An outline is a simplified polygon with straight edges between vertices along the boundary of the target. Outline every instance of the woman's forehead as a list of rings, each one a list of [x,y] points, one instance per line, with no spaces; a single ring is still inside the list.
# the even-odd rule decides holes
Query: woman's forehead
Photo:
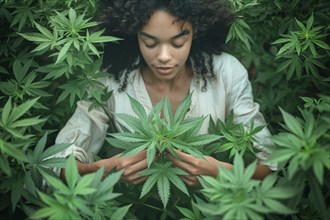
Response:
[[[192,27],[191,23],[187,21],[181,20],[167,12],[163,10],[158,10],[153,13],[150,18],[144,26],[143,24],[141,31],[146,32],[150,34],[163,33],[171,33],[175,34],[175,35],[184,30],[186,30],[191,31]]]

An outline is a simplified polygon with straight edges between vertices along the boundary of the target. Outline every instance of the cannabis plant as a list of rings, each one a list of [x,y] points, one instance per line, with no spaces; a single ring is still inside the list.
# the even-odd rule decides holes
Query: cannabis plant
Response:
[[[177,206],[177,208],[179,211],[184,217],[182,218],[179,219],[181,220],[199,220],[204,219],[201,217],[203,217],[200,210],[198,208],[196,204],[192,202],[191,208],[188,208]]]
[[[61,167],[65,166],[64,160],[47,158],[62,149],[65,145],[52,146],[57,133],[74,111],[76,101],[81,99],[93,101],[91,107],[99,106],[103,108],[111,93],[102,86],[99,79],[108,75],[99,70],[102,63],[103,43],[111,43],[119,38],[107,36],[99,28],[96,20],[98,0],[79,1],[75,0],[56,1],[52,0],[0,0],[0,193],[0,219],[21,219],[28,218],[41,208],[53,208],[40,198],[39,193],[48,195],[49,191],[42,188],[44,175],[52,166]],[[264,115],[279,150],[275,155],[274,161],[279,163],[278,177],[274,187],[290,187],[297,188],[297,193],[288,199],[275,200],[298,212],[284,217],[288,219],[328,219],[330,193],[328,156],[329,142],[329,76],[329,36],[330,4],[328,0],[278,0],[274,1],[262,0],[228,0],[231,11],[235,13],[236,19],[229,29],[229,33],[224,50],[235,56],[241,61],[248,71],[256,101],[260,104],[260,110]],[[196,191],[188,190],[189,196],[181,190],[175,176],[182,172],[174,168],[164,155],[171,152],[159,146],[152,161],[152,149],[149,158],[149,181],[156,184],[134,186],[118,182],[114,187],[122,187],[115,191],[123,194],[118,199],[122,205],[114,206],[119,207],[133,204],[128,210],[141,219],[177,219],[181,217],[191,219],[204,219],[206,215],[204,210],[202,215],[195,199]],[[242,130],[239,125],[231,126],[228,119],[223,125],[215,121],[216,134],[224,137],[216,141],[219,145],[207,144],[205,148],[181,146],[179,141],[186,143],[183,135],[189,135],[190,129],[175,138],[174,148],[186,148],[199,156],[195,149],[206,155],[211,154],[219,159],[231,161],[230,153],[240,151],[244,159],[250,154],[250,141],[242,141],[253,130]],[[162,208],[162,202],[158,193],[158,177],[173,179],[178,186],[170,180],[170,191],[163,190],[162,200],[167,201],[167,193],[171,192],[166,208]],[[138,142],[123,141],[113,137],[112,141],[124,144],[126,153],[138,146]],[[256,214],[268,219],[284,219],[272,212],[262,213],[257,210]],[[103,147],[98,156],[103,157],[113,155],[111,151],[123,149]],[[74,197],[81,202],[81,197],[87,204],[94,193],[102,200],[102,196],[96,192]],[[54,189],[55,195],[64,197],[68,191],[65,187],[57,188],[48,183]],[[87,210],[107,212],[101,204],[99,209],[89,205]],[[212,204],[218,204],[198,194],[199,200]],[[125,123],[125,118],[123,122],[129,132],[134,133],[135,128]],[[141,127],[140,117],[135,115],[133,119]],[[163,110],[162,117],[158,121],[167,124]],[[153,132],[157,124],[146,128]],[[220,149],[225,150],[222,146],[227,146],[225,151],[212,153]],[[94,184],[88,184],[89,188],[98,188]],[[167,169],[174,175],[167,177]],[[52,201],[60,202],[50,195]],[[60,199],[61,204],[70,204]],[[109,212],[106,218],[114,217]],[[89,214],[82,213],[84,219]],[[279,194],[288,192],[279,190]],[[217,219],[222,217],[212,216]]]
[[[102,167],[97,172],[80,177],[77,170],[76,162],[72,154],[67,161],[65,168],[65,176],[66,184],[57,178],[53,177],[43,171],[43,176],[52,187],[52,196],[39,191],[38,192],[40,199],[44,202],[44,206],[34,213],[30,218],[35,219],[47,218],[52,219],[111,219],[115,220],[124,218],[130,206],[119,207],[119,204],[113,199],[119,196],[119,194],[113,192],[113,187],[119,179],[122,172],[118,172],[110,174],[103,181],[102,179],[104,171]]]
[[[174,148],[187,153],[199,158],[204,159],[202,151],[203,146],[219,139],[221,136],[208,134],[198,134],[205,117],[186,118],[187,112],[191,104],[191,98],[192,94],[190,94],[179,105],[175,113],[173,113],[169,100],[166,98],[162,100],[154,106],[148,115],[141,103],[129,96],[132,109],[136,115],[130,115],[122,113],[117,113],[114,115],[120,123],[124,132],[110,134],[112,137],[106,139],[112,146],[125,149],[122,156],[131,156],[145,150],[149,170],[142,172],[142,175],[150,175],[145,183],[141,193],[141,197],[148,193],[153,186],[157,184],[159,195],[165,208],[168,201],[170,193],[170,182],[185,193],[188,194],[186,187],[182,180],[177,176],[181,175],[185,175],[185,172],[177,168],[174,168],[165,156],[168,153],[177,158]],[[158,161],[155,160],[158,154]]]
[[[236,15],[237,15],[237,17],[234,21],[230,27],[229,32],[226,39],[226,43],[230,42],[231,41],[236,40],[236,43],[242,45],[245,49],[250,51],[251,49],[251,43],[253,43],[253,41],[249,33],[247,32],[251,29],[250,28],[249,24],[244,21],[243,17],[246,12],[247,9],[251,8],[255,8],[255,6],[259,4],[257,0],[252,0],[248,2],[244,2],[235,0],[228,0],[227,2],[229,3],[231,11]]]
[[[118,39],[103,35],[103,30],[96,30],[97,22],[92,21],[92,13],[95,13],[95,1],[91,0],[87,2],[67,1],[39,1],[29,0],[25,1],[7,0],[0,0],[0,29],[2,34],[0,38],[0,115],[0,194],[2,199],[8,196],[9,200],[0,200],[0,218],[11,219],[13,214],[23,218],[32,215],[42,204],[36,190],[46,193],[43,187],[43,173],[52,174],[51,169],[64,167],[64,159],[49,157],[68,147],[68,144],[53,145],[55,131],[62,126],[67,116],[71,114],[76,100],[81,98],[98,100],[109,93],[102,88],[98,79],[106,75],[100,70],[103,43]]]
[[[304,67],[306,74],[307,74],[317,78],[319,77],[316,67],[327,69],[325,65],[318,61],[318,58],[321,58],[326,55],[326,50],[330,50],[329,46],[323,39],[328,35],[321,32],[324,26],[318,25],[313,26],[314,24],[314,15],[312,14],[308,19],[306,26],[300,21],[296,19],[295,20],[300,30],[296,31],[293,31],[288,34],[281,34],[282,37],[274,42],[272,44],[284,44],[279,50],[276,55],[277,59],[286,58],[285,62],[278,66],[277,73],[287,69],[288,70],[287,77],[289,79],[295,74],[299,80],[302,76],[302,70]]]
[[[58,98],[57,103],[69,98],[71,107],[73,106],[77,98],[84,99],[88,96],[92,95],[91,89],[100,87],[97,79],[107,76],[100,69],[102,63],[101,57],[102,53],[100,49],[103,43],[117,41],[120,39],[112,36],[103,36],[105,30],[91,31],[91,29],[96,27],[98,23],[90,20],[93,18],[85,18],[85,13],[78,15],[74,8],[60,12],[55,11],[56,15],[50,17],[49,25],[52,29],[50,30],[34,21],[37,32],[31,32],[19,33],[23,38],[38,45],[30,52],[40,55],[51,52],[50,57],[56,57],[53,61],[49,60],[49,64],[38,68],[38,72],[47,73],[46,80],[51,79],[56,80],[61,77],[74,78],[57,86],[64,90]],[[94,57],[99,58],[96,61]]]
[[[0,177],[1,181],[0,186],[0,192],[1,196],[5,195],[9,193],[12,201],[3,201],[3,207],[11,206],[12,210],[15,210],[21,198],[25,193],[29,193],[33,196],[36,187],[40,189],[42,185],[42,181],[40,171],[47,171],[51,167],[61,167],[62,159],[49,158],[52,154],[60,151],[67,147],[67,145],[59,145],[51,147],[44,151],[46,139],[46,135],[35,144],[36,138],[32,133],[36,131],[36,129],[29,129],[45,121],[45,119],[38,117],[31,117],[30,115],[32,107],[36,103],[38,99],[29,100],[18,105],[13,103],[10,97],[1,111],[0,126],[0,156],[1,170]],[[32,150],[32,145],[35,150]]]
[[[253,145],[257,140],[255,135],[262,130],[266,126],[260,126],[254,127],[254,123],[252,122],[249,127],[247,127],[240,123],[234,123],[234,112],[232,111],[227,115],[225,123],[219,119],[215,123],[212,118],[210,118],[209,129],[209,133],[219,135],[224,137],[216,142],[212,143],[205,148],[204,152],[215,155],[219,160],[228,162],[232,162],[234,156],[237,152],[244,158],[246,162],[250,162],[254,161],[256,157],[256,153],[253,147]]]
[[[242,157],[237,153],[234,158],[233,170],[229,170],[223,167],[219,166],[219,172],[217,177],[202,176],[200,179],[202,186],[202,193],[205,198],[205,200],[198,198],[196,204],[207,219],[264,219],[267,213],[275,213],[285,215],[294,213],[295,211],[283,205],[283,200],[290,198],[296,194],[296,190],[294,188],[287,186],[277,186],[276,184],[277,178],[275,174],[268,175],[263,181],[251,179],[256,167],[256,161],[249,165],[245,168]]]
[[[278,145],[278,150],[275,151],[271,160],[280,162],[283,166],[283,170],[286,175],[287,180],[292,184],[296,185],[300,190],[300,197],[296,197],[298,201],[304,193],[308,193],[308,199],[307,204],[319,204],[311,207],[316,210],[321,219],[329,219],[329,208],[327,208],[326,201],[330,196],[326,189],[328,184],[324,180],[329,177],[330,169],[330,142],[329,133],[330,127],[329,125],[330,119],[329,115],[330,111],[330,101],[329,96],[325,96],[318,100],[305,97],[306,102],[305,109],[300,111],[303,118],[295,117],[281,109],[285,124],[282,125],[285,130],[273,137],[274,143]],[[316,118],[313,113],[313,108],[317,114]]]

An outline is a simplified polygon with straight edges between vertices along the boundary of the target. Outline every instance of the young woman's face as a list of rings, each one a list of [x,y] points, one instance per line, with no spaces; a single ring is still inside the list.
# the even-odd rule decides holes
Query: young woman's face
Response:
[[[191,48],[193,31],[191,23],[182,21],[177,21],[175,17],[164,11],[161,10],[154,12],[147,24],[143,26],[141,30],[138,33],[138,39],[140,50],[145,61],[155,76],[160,80],[170,80],[175,78],[179,74],[185,74],[186,70],[186,62]]]

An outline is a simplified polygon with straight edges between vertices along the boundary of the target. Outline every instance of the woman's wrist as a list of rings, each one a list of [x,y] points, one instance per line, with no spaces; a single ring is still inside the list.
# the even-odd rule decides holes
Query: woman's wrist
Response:
[[[267,165],[257,164],[255,171],[255,172],[252,178],[256,179],[260,179],[260,180],[264,179],[267,175],[271,173],[271,171],[269,167]],[[233,168],[233,164],[225,162],[219,161],[218,160],[218,165],[219,165],[230,170]],[[215,176],[218,174],[218,170],[217,173]]]
[[[90,169],[91,169],[90,164],[79,162],[81,161],[76,160],[77,167],[79,175],[81,176],[83,175],[91,172]],[[65,170],[63,167],[60,171],[60,178],[63,180],[65,180]]]
[[[230,163],[220,161],[219,165],[223,167],[229,169],[227,170],[231,170],[233,167],[234,166]]]
[[[79,175],[82,175],[80,176],[94,172],[96,172],[100,167],[98,163],[98,160],[97,162],[87,163],[83,163],[79,161],[77,161],[77,166]]]
[[[98,161],[92,163],[86,164],[82,167],[86,173],[96,172],[98,170],[102,167],[104,167],[104,171],[107,172],[111,171],[113,168],[117,166],[117,160],[120,155],[115,155],[110,158],[98,160]]]
[[[233,165],[229,163],[220,161],[213,157],[209,157],[208,159],[209,163],[213,164],[213,166],[211,167],[213,167],[211,176],[216,177],[218,175],[219,171],[218,167],[221,166],[227,169],[232,169],[232,167]]]

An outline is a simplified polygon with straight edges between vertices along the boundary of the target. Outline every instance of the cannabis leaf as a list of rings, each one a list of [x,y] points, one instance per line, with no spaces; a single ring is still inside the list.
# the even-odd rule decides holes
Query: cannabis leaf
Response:
[[[242,157],[237,153],[235,153],[233,169],[229,170],[219,165],[219,173],[217,177],[203,176],[199,178],[203,188],[202,191],[203,195],[207,198],[207,202],[200,199],[197,200],[197,206],[202,212],[206,216],[218,217],[220,219],[263,219],[263,215],[267,213],[290,214],[295,212],[283,205],[281,200],[291,198],[296,192],[295,190],[289,187],[276,186],[275,183],[277,179],[275,175],[270,175],[266,177],[264,181],[256,180],[252,179],[256,166],[256,162],[254,162],[245,168]]]
[[[118,182],[123,170],[109,175],[102,181],[104,171],[102,167],[97,172],[85,175],[81,177],[78,173],[76,162],[72,154],[67,161],[65,168],[66,183],[55,177],[41,170],[42,175],[53,188],[53,195],[49,195],[39,191],[38,192],[39,197],[45,204],[45,206],[34,213],[30,218],[35,219],[49,218],[52,219],[113,219],[111,220],[123,219],[127,212],[130,205],[121,207],[118,207],[118,203],[113,200],[121,194],[113,193],[113,187]]]
[[[149,169],[141,172],[141,175],[145,176],[149,176],[145,183],[144,183],[140,197],[141,198],[144,196],[157,184],[157,189],[164,207],[167,205],[170,195],[170,183],[174,184],[176,187],[186,194],[189,195],[187,188],[182,180],[177,175],[187,175],[187,173],[182,170],[178,168],[173,167],[171,162],[167,162],[161,163],[157,162],[152,165]]]
[[[30,135],[25,135],[26,127],[36,125],[46,121],[46,119],[42,119],[38,116],[30,118],[20,119],[20,118],[28,112],[36,103],[39,98],[34,98],[36,99],[29,100],[19,105],[13,105],[12,100],[10,97],[2,109],[2,112],[0,120],[0,128],[4,130],[10,134],[14,137],[20,139],[28,139],[34,136],[35,135],[28,134]]]
[[[37,143],[34,149],[28,150],[26,154],[27,156],[28,163],[27,167],[29,171],[26,173],[26,177],[30,182],[32,184],[27,184],[27,189],[31,192],[29,193],[35,194],[35,188],[41,189],[43,179],[42,177],[42,173],[51,173],[50,169],[55,167],[60,168],[64,168],[66,159],[62,158],[52,157],[54,155],[59,152],[60,152],[69,147],[70,144],[66,143],[67,144],[56,144],[45,149],[47,141],[47,132]]]
[[[54,189],[54,196],[48,195],[42,192],[38,192],[40,199],[47,205],[40,209],[31,216],[32,219],[48,218],[59,219],[80,219],[78,210],[86,207],[88,203],[80,198],[84,195],[91,194],[97,190],[92,188],[88,185],[94,180],[94,174],[90,174],[86,175],[80,179],[79,176],[75,160],[73,154],[68,160],[66,166],[65,174],[67,185],[59,179],[50,175],[43,171],[41,172],[43,176],[47,181]]]
[[[192,94],[190,94],[181,102],[174,115],[169,101],[167,98],[162,100],[154,106],[148,115],[141,103],[129,96],[130,101],[132,108],[136,115],[136,116],[120,113],[114,114],[117,120],[125,131],[123,132],[110,134],[111,138],[107,138],[107,141],[113,146],[119,146],[118,141],[119,139],[121,146],[127,146],[122,156],[131,156],[145,150],[147,151],[147,156],[148,168],[154,160],[157,153],[162,153],[166,150],[175,157],[177,156],[173,149],[176,149],[188,153],[197,158],[203,158],[203,154],[198,148],[205,145],[220,139],[220,135],[202,134],[198,134],[205,117],[185,118],[188,110],[191,104],[191,98]],[[162,109],[164,117],[161,117]]]
[[[181,218],[181,220],[198,220],[202,219],[201,213],[199,209],[197,207],[195,203],[192,203],[192,207],[193,208],[189,209],[182,207],[177,206],[177,208],[180,212],[185,218]]]
[[[318,138],[324,135],[329,131],[329,126],[324,123],[325,117],[314,118],[313,114],[307,110],[301,111],[303,119],[295,117],[281,109],[280,109],[282,113],[285,124],[281,126],[287,130],[287,132],[283,132],[273,136],[273,140],[279,147],[273,154],[270,160],[282,163],[288,162],[288,177],[290,180],[297,175],[303,172],[306,175],[313,174],[321,185],[324,183],[324,173],[330,169],[330,156],[329,143]]]
[[[253,143],[257,141],[255,135],[262,130],[266,126],[258,126],[254,127],[253,121],[248,128],[244,127],[243,124],[234,124],[234,113],[232,110],[227,117],[226,122],[222,122],[219,118],[215,123],[212,118],[210,118],[209,129],[209,133],[212,134],[222,135],[223,137],[221,140],[210,144],[207,149],[208,154],[216,154],[219,160],[231,162],[230,159],[232,159],[237,152],[242,156],[248,161],[256,159],[255,153],[256,154],[253,147]]]
[[[135,115],[131,115],[120,113],[113,114],[118,122],[123,128],[123,132],[109,134],[113,137],[107,138],[107,140],[112,146],[124,149],[122,156],[131,156],[145,150],[149,169],[142,172],[141,175],[147,175],[149,176],[144,185],[141,193],[141,197],[147,194],[156,183],[157,185],[158,193],[165,208],[168,202],[170,194],[170,182],[183,192],[188,195],[187,188],[178,175],[185,175],[185,172],[177,168],[173,168],[165,155],[169,153],[175,157],[178,157],[174,150],[175,149],[188,153],[197,158],[204,159],[203,154],[199,148],[210,143],[220,139],[220,135],[204,134],[198,134],[205,117],[186,118],[187,112],[191,104],[192,93],[181,102],[174,115],[170,102],[167,98],[163,99],[153,107],[148,115],[142,104],[135,99],[129,96],[130,103]],[[156,154],[161,156],[155,162]]]

